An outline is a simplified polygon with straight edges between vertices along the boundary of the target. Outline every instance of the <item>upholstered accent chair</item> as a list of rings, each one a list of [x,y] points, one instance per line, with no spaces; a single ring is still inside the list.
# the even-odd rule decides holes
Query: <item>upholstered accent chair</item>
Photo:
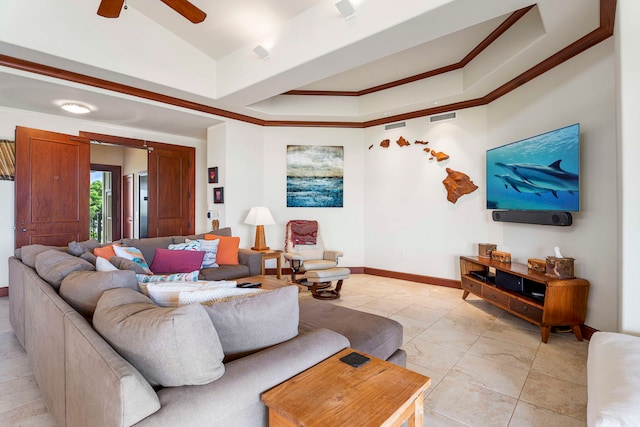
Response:
[[[292,271],[291,276],[293,282],[305,284],[306,280],[304,274],[309,271],[326,270],[337,267],[338,259],[343,256],[343,252],[325,249],[319,230],[318,222],[309,220],[292,220],[287,223],[286,229],[285,248],[284,258],[290,265]]]

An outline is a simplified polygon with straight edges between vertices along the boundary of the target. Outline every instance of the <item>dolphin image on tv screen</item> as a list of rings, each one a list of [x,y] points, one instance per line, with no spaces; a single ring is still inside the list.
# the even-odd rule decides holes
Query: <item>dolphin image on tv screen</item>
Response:
[[[560,165],[562,160],[560,159],[547,166],[539,164],[523,163],[517,163],[507,164],[499,162],[495,162],[496,165],[506,169],[526,183],[542,189],[546,189],[550,191],[566,191],[572,194],[579,191],[579,182],[578,175],[562,169]]]
[[[556,191],[548,188],[543,188],[521,180],[509,175],[493,175],[496,177],[504,181],[505,185],[505,188],[512,187],[516,191],[520,193],[532,193],[541,196],[541,194],[547,192],[551,192],[554,197],[558,197]]]

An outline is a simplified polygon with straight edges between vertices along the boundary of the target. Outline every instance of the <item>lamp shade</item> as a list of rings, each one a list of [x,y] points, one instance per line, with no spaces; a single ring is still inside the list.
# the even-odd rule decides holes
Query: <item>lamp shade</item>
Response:
[[[245,224],[256,225],[271,225],[276,224],[268,208],[266,207],[252,207],[244,222]]]

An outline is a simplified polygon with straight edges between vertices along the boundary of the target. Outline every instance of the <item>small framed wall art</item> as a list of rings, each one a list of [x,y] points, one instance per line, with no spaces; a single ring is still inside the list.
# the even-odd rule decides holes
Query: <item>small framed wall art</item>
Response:
[[[223,187],[217,187],[213,189],[213,197],[214,203],[219,204],[225,203],[224,202],[224,191]]]
[[[210,167],[212,168],[208,168],[208,183],[218,183],[218,167]]]

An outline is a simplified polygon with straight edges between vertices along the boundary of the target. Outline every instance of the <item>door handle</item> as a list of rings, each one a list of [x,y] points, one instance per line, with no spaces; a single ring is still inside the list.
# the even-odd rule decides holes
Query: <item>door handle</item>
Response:
[[[22,229],[19,229],[20,232],[35,231],[32,229],[20,228]]]

